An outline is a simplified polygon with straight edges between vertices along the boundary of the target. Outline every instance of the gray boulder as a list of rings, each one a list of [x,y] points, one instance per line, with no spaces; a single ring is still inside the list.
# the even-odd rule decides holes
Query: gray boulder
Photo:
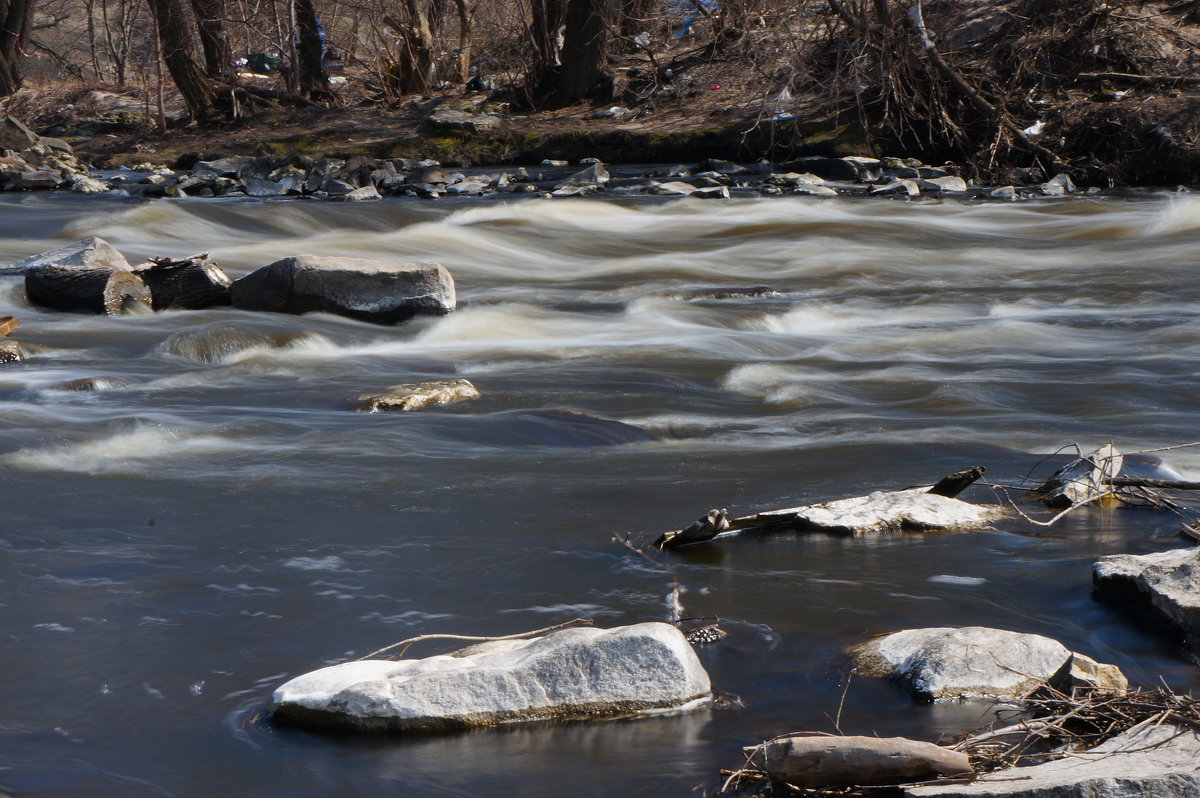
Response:
[[[487,642],[449,654],[414,660],[363,660],[327,667],[295,678],[279,687],[272,696],[272,712],[277,720],[312,725],[412,732],[450,731],[541,718],[629,714],[650,710],[685,709],[707,702],[711,693],[710,679],[681,631],[664,623],[644,623],[612,629],[572,628],[529,639]]]
[[[1104,595],[1149,609],[1156,615],[1180,632],[1188,646],[1194,651],[1200,650],[1200,548],[1187,548],[1143,555],[1114,555],[1103,558],[1093,566],[1093,580],[1097,589]]]
[[[39,137],[17,119],[9,116],[0,118],[0,148],[15,151],[21,151],[39,142]]]
[[[32,268],[49,265],[70,268],[114,270],[130,270],[131,266],[124,256],[103,239],[98,237],[89,237],[52,250],[27,257],[8,267],[0,267],[0,275],[22,275]]]
[[[1200,794],[1200,734],[1196,730],[1168,724],[1145,727],[1121,734],[1088,751],[1071,753],[1059,759],[1035,766],[999,770],[982,776],[971,783],[912,787],[905,789],[905,798],[1194,798]]]
[[[922,700],[976,697],[1019,697],[1042,684],[1066,676],[1068,690],[1072,686],[1124,690],[1128,682],[1117,667],[1098,663],[1082,655],[1073,653],[1059,642],[1043,636],[983,627],[936,627],[901,631],[855,646],[850,652],[860,671],[868,675],[895,678]]]
[[[368,185],[353,190],[346,193],[331,197],[336,200],[348,202],[359,202],[377,200],[382,198],[378,190],[372,185]]]
[[[446,315],[456,308],[456,294],[453,278],[441,264],[300,255],[282,259],[259,269],[232,283],[232,305],[241,309],[291,313],[328,312],[381,324],[396,324],[417,315]]]

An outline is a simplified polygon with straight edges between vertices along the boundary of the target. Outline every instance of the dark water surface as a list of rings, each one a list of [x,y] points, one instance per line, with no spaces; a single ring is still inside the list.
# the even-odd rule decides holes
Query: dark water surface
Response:
[[[743,706],[647,719],[531,726],[427,739],[329,737],[273,727],[260,716],[272,689],[289,677],[421,633],[506,634],[588,616],[601,625],[665,619],[672,576],[611,541],[615,532],[644,540],[721,505],[739,513],[928,482],[967,465],[987,464],[991,479],[1010,482],[1067,442],[1140,450],[1200,440],[1200,199],[1188,196],[996,204],[767,200],[622,203],[569,200],[502,203],[120,201],[7,194],[0,202],[0,265],[86,235],[103,235],[132,259],[208,251],[234,275],[298,252],[442,261],[456,274],[463,309],[451,316],[388,329],[324,315],[293,317],[219,310],[107,319],[32,310],[18,278],[0,278],[0,314],[17,314],[29,362],[0,370],[0,620],[0,791],[32,796],[685,796],[740,760],[738,747],[790,730],[832,731],[847,672],[840,651],[868,635],[914,626],[979,624],[1046,634],[1087,655],[1120,665],[1136,684],[1195,688],[1200,676],[1164,633],[1091,597],[1090,566],[1099,555],[1176,548],[1178,519],[1155,511],[1087,510],[1048,530],[1013,519],[986,533],[846,539],[801,534],[726,541],[671,557],[690,614],[721,617],[730,636],[700,653],[716,684]],[[853,678],[840,722],[847,734],[956,735],[986,712],[979,704],[917,705],[892,684]],[[347,412],[358,392],[449,375],[472,379],[484,398],[441,411],[372,415]],[[1200,478],[1200,448],[1161,452],[1163,463],[1187,478]],[[709,299],[696,289],[762,286],[775,294]],[[82,377],[110,378],[109,390],[83,393],[55,387]],[[262,341],[297,334],[283,349]]]

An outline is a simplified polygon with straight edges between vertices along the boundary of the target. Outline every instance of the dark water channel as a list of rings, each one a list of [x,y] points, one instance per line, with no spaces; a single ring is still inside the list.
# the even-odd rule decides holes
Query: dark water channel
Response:
[[[159,201],[141,204],[38,195],[0,199],[0,265],[90,234],[104,236],[131,259],[208,251],[235,276],[290,253],[440,260],[455,273],[463,306],[455,315],[388,329],[328,316],[291,317],[218,310],[109,319],[55,314],[28,307],[19,278],[0,278],[0,314],[17,314],[29,362],[0,370],[0,620],[0,791],[20,796],[686,796],[718,784],[717,769],[739,764],[739,747],[790,730],[832,731],[848,673],[841,650],[869,635],[913,626],[985,625],[1046,634],[1087,655],[1120,665],[1137,685],[1198,686],[1200,673],[1159,629],[1091,597],[1090,566],[1099,555],[1179,547],[1178,518],[1154,511],[1090,510],[1048,529],[1011,519],[984,533],[851,539],[795,534],[732,540],[670,556],[689,613],[720,617],[729,637],[700,651],[716,685],[741,704],[672,717],[530,726],[426,739],[331,737],[273,727],[261,714],[272,689],[288,677],[421,633],[506,634],[587,616],[602,625],[665,619],[672,576],[611,541],[615,532],[645,540],[719,505],[740,513],[918,484],[974,463],[1010,483],[1065,443],[1141,450],[1200,440],[1200,198],[1181,196],[1007,204],[763,200],[618,203],[577,200],[496,203]],[[852,678],[839,723],[848,734],[957,735],[987,712],[980,704],[916,705],[893,684]],[[484,396],[474,403],[413,414],[354,414],[347,409],[360,391],[452,375],[472,379]],[[1159,454],[1181,476],[1200,477],[1200,448]],[[761,286],[776,293],[710,299],[697,289]],[[82,377],[110,378],[109,390],[82,393],[56,387]],[[285,348],[251,344],[268,336],[302,333]],[[194,346],[196,330],[233,343],[214,349]]]

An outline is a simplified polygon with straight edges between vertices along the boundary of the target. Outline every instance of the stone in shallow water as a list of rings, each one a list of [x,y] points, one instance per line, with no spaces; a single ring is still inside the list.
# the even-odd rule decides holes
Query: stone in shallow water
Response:
[[[927,488],[915,488],[898,491],[878,491],[872,494],[795,508],[794,524],[803,528],[817,528],[829,531],[860,535],[878,532],[965,529],[979,529],[987,527],[991,522],[1005,516],[1006,512],[1002,507],[975,504],[952,498],[929,493]],[[773,511],[771,515],[782,514],[790,511]]]
[[[1017,697],[1058,676],[1066,669],[1079,686],[1121,690],[1128,684],[1119,669],[1073,653],[1059,642],[1043,636],[983,627],[935,627],[900,631],[853,647],[850,652],[861,672],[869,675],[895,678],[923,700],[988,696]]]
[[[481,397],[478,389],[466,378],[418,383],[409,383],[394,385],[377,392],[360,395],[355,409],[360,412],[375,412],[396,410],[403,411],[411,411],[434,405],[445,405]]]
[[[23,362],[25,358],[18,342],[10,339],[4,339],[0,341],[0,365],[5,365]]]
[[[450,654],[414,660],[365,660],[327,667],[298,677],[279,687],[272,696],[272,712],[278,720],[307,725],[412,732],[441,732],[493,725],[504,722],[559,717],[599,716],[687,708],[711,697],[710,679],[681,631],[664,623],[646,623],[612,629],[570,628],[531,639],[487,642]]]
[[[51,265],[60,267],[114,270],[129,270],[131,266],[124,256],[103,239],[98,237],[89,237],[49,251],[30,256],[8,267],[0,268],[0,274],[23,274],[31,268],[39,266]]]
[[[307,255],[298,255],[277,261],[236,280],[231,287],[232,305],[241,309],[291,313],[328,312],[381,324],[395,324],[417,315],[444,315],[456,309],[455,283],[449,272],[440,264]]]
[[[1157,616],[1179,631],[1192,651],[1200,651],[1200,548],[1185,548],[1143,555],[1120,554],[1104,557],[1095,564],[1093,570],[1093,581],[1099,591],[1107,596],[1148,608]]]

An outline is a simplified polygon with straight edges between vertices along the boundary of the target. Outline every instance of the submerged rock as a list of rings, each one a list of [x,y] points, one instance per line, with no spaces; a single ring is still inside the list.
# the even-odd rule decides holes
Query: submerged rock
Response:
[[[397,324],[416,315],[444,315],[456,309],[455,281],[441,264],[300,255],[282,259],[259,269],[234,282],[231,289],[233,306],[243,309],[291,313],[328,312],[381,324]]]
[[[1104,557],[1093,566],[1093,578],[1096,588],[1106,596],[1151,610],[1154,614],[1180,633],[1193,652],[1200,651],[1200,548],[1187,548],[1143,555],[1120,554]]]
[[[859,670],[868,675],[895,678],[922,700],[976,697],[1019,697],[1047,682],[1070,675],[1064,687],[1124,690],[1128,681],[1116,666],[1100,664],[1082,655],[1073,653],[1059,642],[1043,636],[983,627],[934,627],[896,632],[853,647],[850,652]]]
[[[450,654],[415,660],[362,660],[324,668],[295,678],[279,687],[272,696],[272,713],[277,720],[306,725],[411,732],[444,732],[541,718],[617,715],[656,710],[683,709],[707,700],[712,692],[708,676],[681,631],[665,623],[643,623],[614,629],[572,628],[529,639],[486,642]]]
[[[904,795],[908,798],[1190,798],[1200,795],[1200,732],[1191,728],[1165,723],[1161,725],[1142,726],[1119,735],[1087,751],[1069,753],[1060,759],[1034,766],[1005,769],[986,774],[969,783],[950,785],[932,785],[906,788]]]
[[[797,734],[778,738],[744,749],[752,766],[764,770],[772,780],[801,788],[833,788],[860,785],[881,785],[928,780],[941,776],[961,776],[974,773],[967,754],[929,743],[902,738],[886,738],[851,736],[824,736]]]
[[[472,383],[465,379],[446,380],[393,385],[378,392],[360,395],[355,409],[360,412],[401,411],[412,411],[432,405],[445,405],[481,397],[480,393]]]
[[[328,339],[313,332],[303,331],[276,332],[247,327],[219,324],[196,329],[183,330],[172,334],[165,339],[158,349],[163,353],[197,364],[213,364],[225,362],[242,352],[254,349],[283,349],[298,348],[313,344],[327,343]]]

